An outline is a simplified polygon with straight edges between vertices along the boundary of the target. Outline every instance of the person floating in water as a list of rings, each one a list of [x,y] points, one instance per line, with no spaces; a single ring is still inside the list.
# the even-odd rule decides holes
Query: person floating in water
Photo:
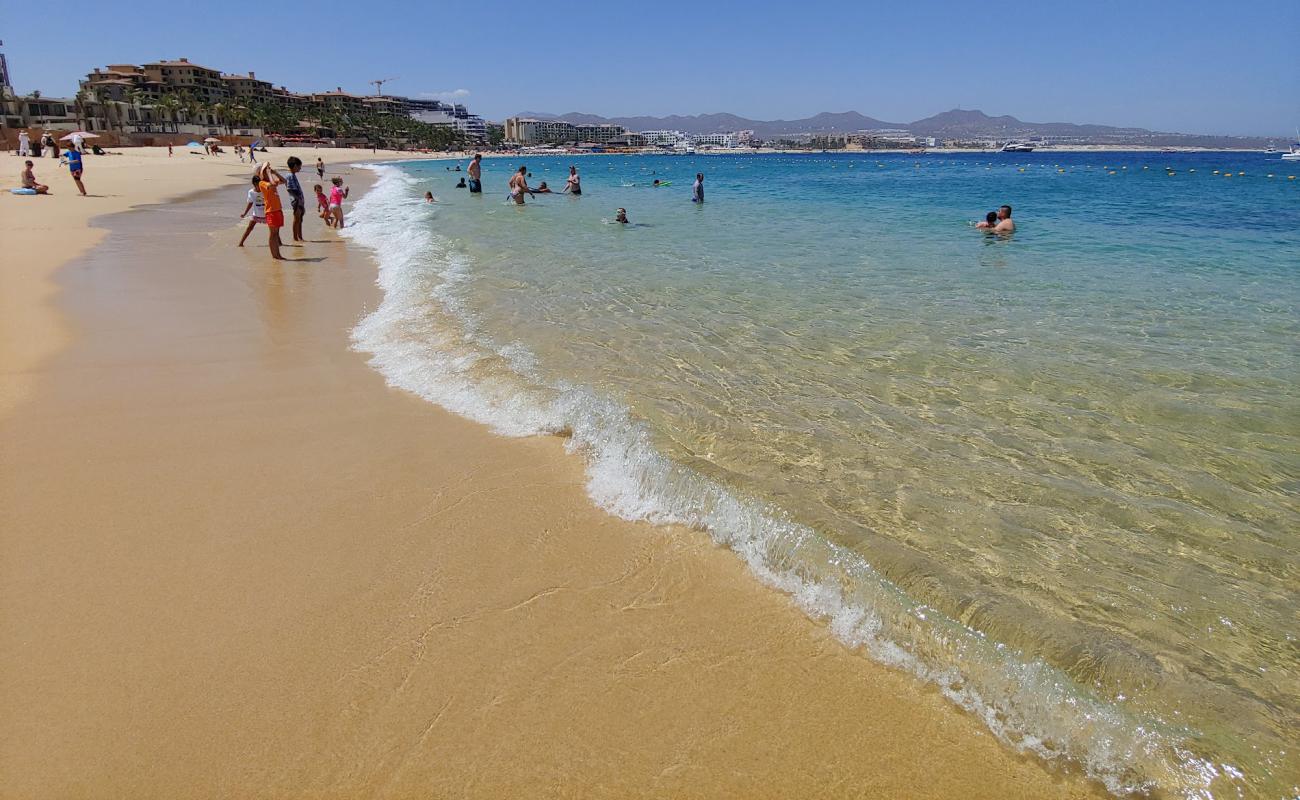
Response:
[[[625,208],[617,208],[617,211],[615,221],[622,224],[628,224],[629,222]]]
[[[464,177],[461,177],[459,181],[454,188],[468,188]]]
[[[696,179],[693,185],[692,196],[692,201],[696,203],[704,203],[704,177],[703,173],[697,173]]]
[[[991,211],[986,214],[985,220],[977,223],[973,226],[978,229],[990,230],[996,227],[998,220],[998,215],[996,211]]]
[[[534,190],[533,190],[532,194],[538,194],[555,193],[549,187],[546,181],[542,181],[538,187]]]
[[[430,204],[437,202],[435,198],[430,191],[426,191],[424,198],[424,202]]]

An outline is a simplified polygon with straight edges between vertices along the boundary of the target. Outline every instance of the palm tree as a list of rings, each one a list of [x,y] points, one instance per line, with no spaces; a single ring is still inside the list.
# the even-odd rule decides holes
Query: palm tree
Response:
[[[166,94],[156,102],[155,107],[160,111],[165,113],[168,119],[174,126],[176,123],[176,115],[183,105],[181,101],[175,94]]]
[[[228,127],[226,122],[230,113],[230,108],[226,103],[219,102],[211,106],[211,110],[216,120],[217,124],[228,131]]]

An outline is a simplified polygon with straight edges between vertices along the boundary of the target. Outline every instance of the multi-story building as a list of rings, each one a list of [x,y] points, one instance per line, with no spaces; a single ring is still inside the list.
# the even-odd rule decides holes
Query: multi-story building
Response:
[[[375,114],[396,115],[409,115],[410,109],[407,98],[377,95],[363,98],[363,102],[368,110]]]
[[[701,134],[691,137],[692,141],[696,146],[707,147],[734,148],[738,146],[737,134],[728,132],[729,133],[717,133]]]
[[[220,71],[201,66],[190,62],[185,57],[172,61],[162,61],[143,64],[143,71],[146,83],[152,82],[161,85],[163,91],[170,90],[187,92],[202,101],[214,104],[226,100],[228,95]]]
[[[334,91],[321,93],[314,93],[310,95],[311,103],[316,106],[351,113],[363,113],[368,110],[363,97],[344,92],[339,86]]]
[[[516,117],[505,120],[505,140],[524,146],[544,144],[578,143],[605,144],[628,133],[622,126],[608,124],[591,125],[585,124],[575,124],[560,120],[544,120]]]
[[[228,74],[220,76],[230,101],[237,104],[246,105],[257,103],[269,103],[275,101],[274,86],[269,82],[257,79],[253,70],[246,75]]]
[[[688,141],[688,137],[684,132],[675,130],[653,130],[641,132],[646,141],[649,146],[664,147],[672,147]]]

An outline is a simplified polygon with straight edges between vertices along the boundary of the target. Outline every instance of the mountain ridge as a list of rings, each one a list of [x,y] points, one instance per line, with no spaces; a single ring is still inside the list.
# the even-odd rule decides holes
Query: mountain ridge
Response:
[[[1243,146],[1247,143],[1272,141],[1267,137],[1221,136],[1157,131],[1143,128],[1067,122],[1027,122],[1010,115],[991,116],[980,110],[956,108],[910,122],[888,122],[853,111],[824,112],[805,118],[790,120],[756,120],[728,113],[658,116],[604,116],[580,112],[557,114],[546,112],[522,112],[516,116],[565,121],[577,124],[618,124],[632,131],[659,130],[679,130],[689,134],[702,134],[751,129],[761,140],[789,136],[843,133],[884,129],[906,130],[912,135],[942,139],[1010,139],[1043,137],[1071,137],[1103,143],[1140,141],[1152,145],[1178,144],[1210,147],[1216,142]]]

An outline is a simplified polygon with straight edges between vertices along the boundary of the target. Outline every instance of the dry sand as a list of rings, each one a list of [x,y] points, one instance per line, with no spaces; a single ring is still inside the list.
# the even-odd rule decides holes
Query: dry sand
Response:
[[[5,348],[0,354],[7,405],[0,415],[0,798],[710,797],[1092,797],[1097,787],[1010,752],[970,718],[912,679],[850,652],[701,533],[622,522],[595,509],[585,497],[580,466],[555,439],[506,440],[387,386],[347,345],[350,326],[377,299],[372,266],[309,216],[303,261],[275,264],[262,246],[234,250],[243,195],[238,164],[171,163],[145,152],[113,176],[103,158],[88,161],[87,186],[115,197],[75,199],[66,175],[53,176],[57,198],[0,197]],[[109,233],[85,227],[88,215],[203,187],[226,186],[192,200],[112,216]]]

